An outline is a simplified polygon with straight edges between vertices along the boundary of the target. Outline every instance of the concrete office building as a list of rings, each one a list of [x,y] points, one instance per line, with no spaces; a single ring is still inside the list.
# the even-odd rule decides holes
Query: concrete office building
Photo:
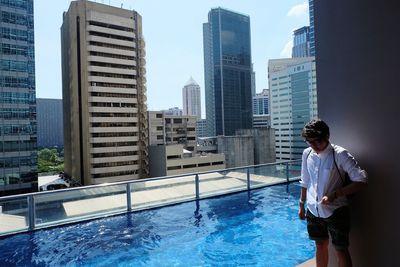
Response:
[[[225,169],[225,158],[224,154],[196,154],[184,149],[183,144],[170,144],[172,145],[150,146],[150,176],[153,177],[165,176],[189,173],[200,172],[214,170]]]
[[[0,152],[0,196],[37,191],[38,186],[36,145],[37,141],[36,118],[35,75],[34,21],[33,6],[33,0],[26,0],[22,1],[0,1],[0,25],[2,32],[0,40]]]
[[[46,148],[54,147],[63,148],[64,144],[63,119],[63,114],[62,99],[50,99],[36,98],[37,108],[37,144],[39,148],[48,147]]]
[[[293,31],[293,36],[294,34],[293,40],[292,57],[308,57],[311,55],[310,50],[310,42],[309,31],[310,27],[309,26],[305,26],[300,28]]]
[[[148,111],[149,125],[149,136],[150,144],[149,151],[150,173],[150,177],[180,174],[220,169],[225,168],[225,158],[223,154],[208,154],[204,153],[201,155],[197,154],[196,121],[196,116],[175,116],[167,115],[161,111]]]
[[[149,131],[150,145],[159,145],[182,144],[185,149],[196,153],[196,116],[177,116],[167,115],[161,111],[149,111],[148,113]]]
[[[201,98],[200,87],[195,80],[191,77],[183,88],[182,90],[183,106],[183,115],[197,116],[197,120],[201,120]]]
[[[276,153],[276,158],[278,161],[300,159],[303,151],[307,146],[304,142],[301,136],[302,129],[305,124],[313,118],[317,117],[317,99],[316,82],[315,61],[314,57],[296,58],[269,60],[268,70],[271,106],[270,110],[271,114],[271,127],[275,129]]]
[[[148,176],[148,130],[146,100],[145,57],[144,42],[142,32],[142,18],[137,12],[83,0],[71,2],[69,9],[64,15],[61,29],[62,45],[62,59],[65,148],[65,172],[66,176],[79,180],[85,185],[142,178]]]
[[[269,103],[269,91],[268,89],[264,89],[261,93],[256,94],[253,98],[253,128],[268,127],[270,127]]]
[[[248,129],[252,128],[252,74],[250,24],[250,17],[221,8],[215,8],[210,11],[208,15],[208,22],[203,24],[204,60],[205,82],[206,115],[208,136],[227,135],[234,135],[235,131],[239,129]]]

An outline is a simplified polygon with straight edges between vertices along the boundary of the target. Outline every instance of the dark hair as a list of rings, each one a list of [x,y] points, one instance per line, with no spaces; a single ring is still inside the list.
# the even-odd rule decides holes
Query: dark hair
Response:
[[[302,132],[302,136],[305,138],[329,138],[330,134],[328,125],[322,120],[320,119],[313,119],[305,125]]]

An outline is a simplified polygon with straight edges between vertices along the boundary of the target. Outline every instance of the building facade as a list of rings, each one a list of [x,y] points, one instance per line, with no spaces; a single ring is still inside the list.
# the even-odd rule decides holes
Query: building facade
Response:
[[[196,152],[197,141],[196,132],[196,122],[197,120],[195,116],[179,116],[167,115],[161,111],[148,111],[149,133],[149,145],[161,145],[182,144],[187,151]]]
[[[197,116],[197,120],[201,120],[201,98],[200,87],[197,83],[193,78],[190,78],[182,90],[183,108],[183,115]]]
[[[207,135],[207,123],[206,119],[200,119],[202,120],[197,120],[196,127],[196,131],[198,139],[200,137],[206,137]]]
[[[37,110],[37,144],[39,148],[47,148],[54,147],[63,148],[64,144],[63,119],[63,112],[62,99],[50,99],[36,98]]]
[[[225,135],[233,135],[237,129],[250,129],[252,126],[252,72],[250,28],[250,16],[240,14],[221,8],[211,9],[208,15],[208,22],[203,24],[204,62],[205,80],[206,115],[208,136]]]
[[[177,107],[172,107],[174,108],[170,108],[166,110],[162,110],[162,111],[165,115],[178,116],[182,116],[183,114],[183,110]]]
[[[148,131],[146,99],[145,57],[144,42],[142,32],[142,18],[137,12],[83,0],[71,2],[69,9],[64,15],[61,29],[62,45],[62,63],[64,119],[65,175],[81,181],[83,185],[143,178],[148,176]]]
[[[276,157],[277,161],[300,159],[303,151],[307,147],[301,135],[302,130],[305,124],[317,116],[317,97],[316,84],[315,61],[314,57],[269,60],[268,67],[271,106],[270,110],[271,114],[271,127],[275,129]]]
[[[0,12],[1,16],[0,25],[2,31],[0,39],[0,112],[0,196],[37,191],[37,155],[36,148],[37,138],[36,115],[35,76],[34,21],[33,0],[25,0],[23,1],[0,1]]]
[[[309,16],[310,26],[309,30],[310,48],[310,56],[316,56],[315,46],[315,42],[314,17],[314,0],[309,0]]]
[[[309,26],[305,26],[298,29],[294,30],[293,35],[294,35],[293,39],[292,58],[299,57],[307,57],[311,56],[310,49],[310,42],[309,31],[310,27]]]

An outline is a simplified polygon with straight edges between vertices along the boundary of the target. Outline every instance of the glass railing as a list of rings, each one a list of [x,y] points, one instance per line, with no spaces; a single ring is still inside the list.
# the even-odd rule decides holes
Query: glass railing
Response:
[[[174,204],[189,201],[262,187],[270,185],[298,180],[300,175],[300,160],[249,166],[204,172],[135,180],[113,183],[56,190],[4,197],[0,197],[0,236],[10,234],[70,223],[133,211]]]

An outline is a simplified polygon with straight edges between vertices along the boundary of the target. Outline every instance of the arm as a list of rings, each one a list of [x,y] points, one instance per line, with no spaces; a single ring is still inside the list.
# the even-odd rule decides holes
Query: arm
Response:
[[[365,188],[367,185],[367,183],[363,182],[353,182],[348,185],[333,192],[323,197],[321,203],[324,204],[328,204],[334,201],[338,197],[350,195],[358,192]]]
[[[306,216],[305,215],[305,205],[307,190],[306,188],[302,187],[301,190],[301,192],[299,204],[299,210],[298,215],[299,213],[299,218],[302,220],[304,220]]]

